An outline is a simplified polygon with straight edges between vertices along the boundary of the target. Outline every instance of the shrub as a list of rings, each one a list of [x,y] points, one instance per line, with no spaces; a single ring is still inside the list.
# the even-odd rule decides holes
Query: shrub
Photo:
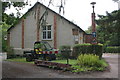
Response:
[[[16,57],[16,55],[14,54],[7,54],[7,59],[17,58]]]
[[[90,71],[101,71],[105,70],[105,69],[108,65],[103,59],[101,60],[98,58],[100,57],[93,54],[82,54],[78,56],[77,60],[77,64],[72,66],[72,67],[75,69],[71,71],[73,72],[77,72]]]
[[[59,54],[57,54],[57,57],[60,59],[65,59],[69,57],[70,55],[70,51],[71,47],[68,45],[62,45],[64,46],[60,46],[59,50],[62,52]]]
[[[63,49],[67,50],[68,48],[68,50],[72,48],[68,45],[62,45],[64,46],[60,46],[59,50],[65,50]]]
[[[103,45],[103,53],[107,52],[106,51],[107,45]]]
[[[112,47],[106,47],[106,53],[120,53],[120,46],[118,47],[110,46]]]
[[[13,47],[6,47],[7,55],[8,60],[9,59],[17,57],[16,56],[14,53]]]
[[[59,60],[65,59],[64,58],[64,56],[60,53],[58,54],[56,54],[56,58]]]
[[[101,59],[102,55],[102,52],[103,48],[102,50],[103,47],[102,46],[104,45],[100,44],[93,45],[91,44],[78,44],[74,46],[73,49],[73,56],[77,58],[79,54],[95,54],[99,56]]]
[[[80,54],[82,55],[78,56],[77,61],[78,61],[78,65],[90,67],[94,67],[92,66],[97,67],[101,67],[102,65],[101,66],[101,61],[99,60],[99,56],[97,56],[93,54]]]

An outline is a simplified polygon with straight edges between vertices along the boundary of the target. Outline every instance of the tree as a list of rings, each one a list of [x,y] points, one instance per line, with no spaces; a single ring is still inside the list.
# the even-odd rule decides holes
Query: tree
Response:
[[[4,22],[9,25],[13,25],[19,18],[16,18],[13,13],[8,15],[9,14],[3,13],[2,20],[2,22]]]
[[[120,10],[115,10],[117,11],[114,11],[110,13],[106,12],[106,15],[98,15],[99,19],[97,20],[96,21],[97,25],[96,28],[97,34],[97,38],[98,42],[103,44],[106,45],[116,46],[120,46],[120,35],[119,30],[120,32],[120,25],[119,27],[120,23]],[[91,33],[91,29],[90,26],[86,32],[88,33]]]
[[[17,8],[20,8],[18,9],[20,10],[26,6],[26,5],[30,5],[30,6],[32,5],[27,3],[29,3],[28,0],[25,2],[9,2],[11,1],[7,2],[2,2],[2,12],[5,12],[6,8],[9,8],[13,5],[15,9],[16,7],[17,12],[18,10]]]
[[[92,26],[89,26],[87,31],[86,29],[85,31],[86,33],[91,34],[92,32]]]
[[[7,29],[11,26],[5,23],[4,22],[1,26],[0,24],[0,28],[2,28],[2,30],[0,32],[1,33],[3,34],[1,36],[3,37],[0,37],[0,39],[2,42],[2,51],[6,51],[7,45],[7,41],[5,40],[4,39],[5,36],[7,36]]]
[[[14,23],[15,25],[15,23],[19,18],[21,16],[19,16],[16,18],[13,13],[8,15],[8,14],[5,13],[6,8],[8,8],[9,6],[9,9],[12,4],[16,9],[18,12],[19,14],[19,10],[16,8],[20,8],[19,9],[25,6],[26,4],[23,2],[3,2],[2,5],[2,23],[3,21],[2,25],[0,25],[1,30],[0,31],[2,34],[1,36],[3,37],[0,37],[0,39],[2,42],[2,51],[6,51],[7,49],[7,41],[5,40],[4,39],[5,36],[7,36],[7,29],[11,27],[9,26],[12,26]]]
[[[115,46],[120,46],[120,40],[119,42],[120,36],[119,35],[120,33],[117,31],[120,31],[120,25],[119,27],[120,23],[120,10],[116,10],[118,11],[114,11],[111,13],[106,12],[107,15],[106,16],[102,15],[98,15],[99,19],[95,21],[97,22],[97,24],[101,27],[97,28],[98,38],[98,39],[102,40],[101,39],[99,39],[103,37],[103,41],[101,41],[105,44]]]

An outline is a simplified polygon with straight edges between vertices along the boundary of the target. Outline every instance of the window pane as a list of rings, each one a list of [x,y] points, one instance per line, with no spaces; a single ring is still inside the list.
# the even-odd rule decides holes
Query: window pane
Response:
[[[46,32],[44,30],[43,35],[43,39],[46,39]]]
[[[48,39],[51,39],[51,31],[48,31]]]
[[[43,30],[46,30],[46,26],[43,26]]]
[[[79,40],[77,35],[74,36],[76,42],[77,41]]]
[[[51,25],[47,26],[48,28],[48,30],[51,30]]]

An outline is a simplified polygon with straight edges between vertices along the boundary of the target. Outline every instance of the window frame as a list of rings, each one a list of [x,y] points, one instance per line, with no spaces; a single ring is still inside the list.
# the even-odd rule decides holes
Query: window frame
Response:
[[[52,25],[47,25],[46,25],[42,27],[42,36],[42,40],[52,40]],[[44,36],[43,32],[46,32],[46,38],[43,38]],[[50,34],[51,38],[48,38],[48,36],[49,34],[47,33],[51,32],[51,36]],[[49,26],[51,27],[51,30],[48,29]],[[45,31],[43,28],[46,27]]]

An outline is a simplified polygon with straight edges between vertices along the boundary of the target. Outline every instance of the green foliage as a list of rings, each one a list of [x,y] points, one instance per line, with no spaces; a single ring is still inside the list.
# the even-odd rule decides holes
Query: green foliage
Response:
[[[102,44],[91,45],[93,44],[78,44],[74,46],[73,49],[73,56],[77,58],[79,54],[95,54],[99,56],[101,59],[102,55],[102,52],[103,48],[102,50],[103,46]]]
[[[56,54],[56,56],[57,60],[61,60],[65,59],[63,55],[60,53],[58,54]]]
[[[99,56],[98,56],[91,54],[80,54],[82,55],[78,56],[77,61],[78,61],[78,65],[84,66],[93,67],[91,66],[101,67],[101,62],[100,64]]]
[[[62,45],[64,46],[60,46],[59,50],[63,50],[64,48],[66,50],[72,48],[68,45]]]
[[[24,2],[2,2],[2,9],[3,11],[1,12],[4,12],[6,8],[10,8],[11,4],[12,5],[15,7],[24,7],[24,6],[29,4],[25,4]]]
[[[0,40],[2,40],[2,51],[4,52],[8,51],[6,50],[7,48],[7,41],[5,40],[4,39],[5,36],[7,36],[7,31],[11,26],[12,25],[16,23],[14,22],[16,22],[18,18],[15,17],[14,14],[7,15],[6,13],[2,13],[2,20],[3,22],[1,26],[0,24],[0,28],[2,28],[2,30],[0,30],[1,34],[2,32],[2,37],[0,37]]]
[[[117,47],[106,47],[106,48],[105,52],[108,53],[120,53],[120,45],[119,47],[115,46]]]
[[[8,59],[5,61],[10,61],[21,62],[25,63],[30,63],[34,64],[34,62],[28,62],[25,60],[27,59],[22,57],[18,57],[16,58]]]
[[[91,54],[82,54],[80,55],[79,55],[77,60],[77,64],[72,66],[72,67],[75,69],[71,71],[74,72],[79,72],[92,71],[101,71],[105,70],[105,69],[108,65],[104,60],[100,60],[98,56]]]
[[[8,54],[13,54],[14,52],[13,47],[6,47],[6,50]]]
[[[106,16],[102,15],[98,15],[99,19],[95,21],[98,23],[96,24],[100,27],[97,27],[97,31],[98,41],[99,42],[106,45],[113,46],[120,46],[120,32],[119,34],[120,28],[119,29],[120,21],[120,10],[115,10],[117,11],[114,11],[110,13],[106,12],[107,15]]]
[[[2,5],[3,10],[2,8],[3,12],[2,13],[2,22],[3,22],[1,26],[0,24],[0,30],[1,28],[0,32],[2,33],[2,37],[0,37],[0,39],[2,42],[2,52],[4,52],[8,51],[7,42],[8,41],[4,40],[4,37],[7,36],[7,31],[9,27],[10,29],[10,26],[14,24],[17,20],[18,18],[15,17],[13,13],[8,15],[9,14],[4,13],[5,9],[6,8],[11,6],[12,4],[8,2],[4,2],[2,3],[3,7]],[[16,4],[16,6],[22,3],[16,3],[12,2],[15,4]]]
[[[7,54],[7,59],[11,59],[16,58],[16,55],[14,54]]]
[[[54,62],[66,64],[67,63],[66,60],[54,60],[51,62]],[[73,65],[77,64],[77,60],[69,59],[69,64]]]
[[[15,22],[19,19],[15,17],[13,13],[8,15],[9,14],[3,13],[2,14],[2,21],[6,23],[7,25],[11,25],[15,24]]]
[[[13,47],[6,47],[7,57],[8,59],[15,58],[16,58],[16,55],[14,53]]]
[[[4,39],[5,36],[7,36],[7,29],[11,26],[6,24],[6,23],[2,23],[4,24],[0,25],[0,29],[1,27],[2,29],[0,32],[1,34],[2,32],[2,37],[0,37],[0,39],[2,42],[2,51],[5,52],[6,52],[7,46],[7,41],[5,40]]]
[[[19,18],[21,18],[19,17],[23,14],[19,11],[22,9],[27,5],[31,6],[31,4],[28,4],[28,1],[24,2],[14,2],[8,1],[10,2],[2,2],[2,14],[3,16],[2,17],[3,21],[2,19],[3,23],[5,18],[7,21],[8,24],[9,22],[9,25],[13,25],[13,23],[10,24],[10,22],[15,22],[14,21],[13,17],[14,19],[13,15],[15,14],[13,13],[9,15],[8,16],[5,12],[7,7],[7,10],[8,8],[9,10],[12,5],[17,12],[16,14],[18,19]],[[5,14],[6,14],[6,15],[5,16]],[[11,17],[12,17],[12,18],[11,19]],[[7,18],[8,18],[8,19],[7,20]],[[12,20],[13,18],[13,21]]]
[[[62,45],[64,46],[60,46],[59,50],[62,52],[59,54],[57,54],[57,57],[60,59],[64,59],[69,58],[71,50],[70,51],[71,47],[68,45]]]
[[[86,29],[85,31],[86,33],[91,34],[92,32],[92,26],[89,26],[87,31]]]

